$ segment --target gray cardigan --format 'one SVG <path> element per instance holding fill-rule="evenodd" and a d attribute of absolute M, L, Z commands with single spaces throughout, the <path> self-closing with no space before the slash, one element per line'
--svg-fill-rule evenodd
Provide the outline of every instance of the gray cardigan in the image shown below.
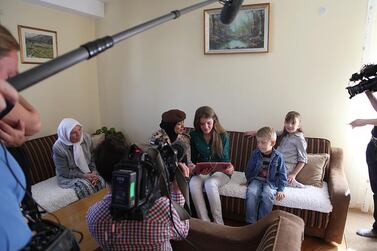
<path fill-rule="evenodd" d="M 53 160 L 55 165 L 58 185 L 63 188 L 70 188 L 75 184 L 79 178 L 84 178 L 84 174 L 76 165 L 74 160 L 73 151 L 73 146 L 68 146 L 58 140 L 54 144 L 52 149 L 53 153 Z M 91 171 L 95 170 L 95 165 L 91 154 L 92 144 L 91 136 L 84 132 L 83 141 L 81 144 L 88 166 Z"/>

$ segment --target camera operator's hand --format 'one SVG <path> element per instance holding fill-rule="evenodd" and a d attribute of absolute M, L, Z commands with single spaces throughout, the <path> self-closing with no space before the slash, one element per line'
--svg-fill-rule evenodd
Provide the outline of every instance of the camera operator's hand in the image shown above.
<path fill-rule="evenodd" d="M 357 119 L 351 122 L 350 123 L 350 124 L 352 128 L 364 126 L 368 124 L 368 120 L 366 119 Z"/>
<path fill-rule="evenodd" d="M 14 104 L 18 102 L 18 93 L 16 89 L 7 82 L 4 80 L 0 79 L 0 111 L 4 110 L 6 107 L 6 101 L 4 100 L 8 100 L 10 103 Z"/>
<path fill-rule="evenodd" d="M 22 145 L 26 140 L 27 139 L 25 135 L 25 125 L 24 121 L 20 120 L 14 125 L 10 125 L 1 120 L 0 121 L 0 139 L 4 142 L 7 147 L 14 147 Z"/>

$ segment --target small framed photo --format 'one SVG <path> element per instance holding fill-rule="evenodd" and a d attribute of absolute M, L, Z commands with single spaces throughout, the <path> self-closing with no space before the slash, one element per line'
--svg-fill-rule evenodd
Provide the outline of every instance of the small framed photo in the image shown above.
<path fill-rule="evenodd" d="M 55 31 L 48 30 L 19 25 L 18 26 L 18 31 L 20 48 L 21 62 L 22 63 L 38 64 L 43 63 L 49 60 L 54 58 L 58 55 L 57 40 L 57 32 Z"/>
<path fill-rule="evenodd" d="M 220 19 L 221 8 L 204 10 L 204 53 L 207 54 L 244 53 L 268 52 L 269 32 L 269 21 L 270 3 L 261 3 L 261 4 L 242 5 L 236 17 L 232 23 L 228 25 L 223 24 Z"/>

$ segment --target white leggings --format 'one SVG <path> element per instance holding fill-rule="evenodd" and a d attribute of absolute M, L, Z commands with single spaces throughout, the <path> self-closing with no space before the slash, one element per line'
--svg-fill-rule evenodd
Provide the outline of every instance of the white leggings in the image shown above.
<path fill-rule="evenodd" d="M 210 206 L 212 215 L 215 223 L 224 224 L 222 216 L 221 202 L 219 192 L 219 187 L 223 186 L 230 181 L 230 177 L 221 172 L 217 172 L 212 175 L 197 175 L 192 177 L 189 184 L 191 193 L 195 208 L 199 218 L 205 221 L 210 221 L 207 210 L 203 193 L 203 189 L 206 192 Z"/>

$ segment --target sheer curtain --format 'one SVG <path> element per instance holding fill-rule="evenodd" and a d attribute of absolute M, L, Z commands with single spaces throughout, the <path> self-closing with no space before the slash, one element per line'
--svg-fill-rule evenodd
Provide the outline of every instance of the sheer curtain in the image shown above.
<path fill-rule="evenodd" d="M 354 183 L 359 189 L 353 193 L 357 205 L 363 212 L 373 211 L 373 197 L 369 182 L 368 169 L 365 157 L 365 150 L 371 136 L 370 132 L 373 126 L 366 126 L 351 130 L 351 136 L 352 162 L 352 168 L 357 169 L 357 173 L 359 177 L 353 177 L 358 181 Z M 363 55 L 361 61 L 361 66 L 367 64 L 377 64 L 377 58 L 377 0 L 368 0 L 368 8 L 363 43 Z M 353 98 L 354 100 L 351 106 L 351 113 L 353 118 L 377 118 L 377 112 L 373 110 L 371 105 L 365 94 L 360 94 Z"/>

